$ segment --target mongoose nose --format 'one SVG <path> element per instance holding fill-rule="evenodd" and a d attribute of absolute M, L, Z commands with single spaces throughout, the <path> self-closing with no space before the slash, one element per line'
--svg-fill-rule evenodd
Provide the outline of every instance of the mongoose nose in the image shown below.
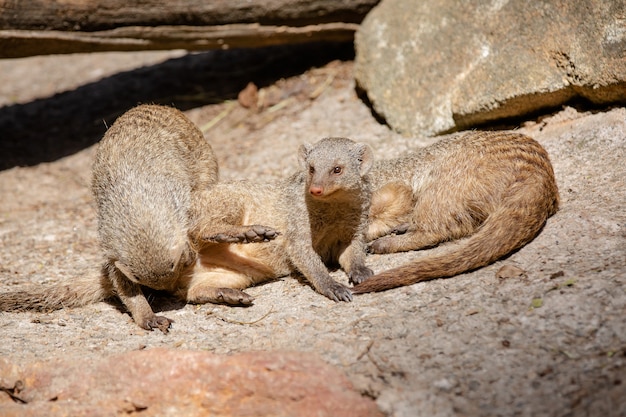
<path fill-rule="evenodd" d="M 315 196 L 321 196 L 323 193 L 324 192 L 323 187 L 317 186 L 311 186 L 309 189 L 310 193 Z"/>

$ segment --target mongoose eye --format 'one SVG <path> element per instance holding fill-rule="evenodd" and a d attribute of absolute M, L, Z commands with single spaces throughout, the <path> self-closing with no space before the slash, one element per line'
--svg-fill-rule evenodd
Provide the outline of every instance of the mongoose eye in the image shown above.
<path fill-rule="evenodd" d="M 342 172 L 342 168 L 338 166 L 337 166 L 333 168 L 332 172 L 335 174 L 341 174 Z"/>
<path fill-rule="evenodd" d="M 315 168 L 313 166 L 309 166 L 309 172 L 310 174 L 314 174 L 315 172 Z"/>

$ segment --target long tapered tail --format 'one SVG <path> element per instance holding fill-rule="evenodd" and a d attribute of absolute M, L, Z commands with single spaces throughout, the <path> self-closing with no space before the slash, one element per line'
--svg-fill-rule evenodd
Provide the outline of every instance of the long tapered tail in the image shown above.
<path fill-rule="evenodd" d="M 544 225 L 547 219 L 556 209 L 556 205 L 550 209 L 541 208 L 530 214 L 518 208 L 510 209 L 503 207 L 491 214 L 474 234 L 438 254 L 382 272 L 353 287 L 352 292 L 356 294 L 381 291 L 432 279 L 450 277 L 479 268 L 494 262 L 529 242 L 537 235 Z"/>
<path fill-rule="evenodd" d="M 114 294 L 109 280 L 104 276 L 93 273 L 94 274 L 74 279 L 70 282 L 43 286 L 30 290 L 20 290 L 0 293 L 0 311 L 11 312 L 16 312 L 33 311 L 44 312 L 56 310 L 68 307 L 79 307 L 105 300 Z"/>

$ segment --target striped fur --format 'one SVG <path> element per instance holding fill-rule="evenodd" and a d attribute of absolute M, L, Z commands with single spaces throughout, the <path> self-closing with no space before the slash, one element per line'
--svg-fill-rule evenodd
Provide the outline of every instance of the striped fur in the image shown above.
<path fill-rule="evenodd" d="M 474 131 L 456 135 L 399 159 L 378 162 L 371 171 L 370 176 L 374 190 L 370 213 L 370 226 L 367 236 L 370 241 L 369 248 L 372 253 L 388 253 L 424 249 L 446 242 L 461 239 L 457 245 L 451 245 L 440 253 L 378 274 L 353 288 L 354 293 L 380 291 L 431 279 L 452 276 L 487 265 L 521 247 L 533 239 L 540 232 L 548 217 L 557 212 L 559 201 L 558 190 L 549 158 L 544 148 L 530 137 L 514 132 L 482 132 Z M 389 195 L 390 190 L 396 190 L 395 198 Z"/>

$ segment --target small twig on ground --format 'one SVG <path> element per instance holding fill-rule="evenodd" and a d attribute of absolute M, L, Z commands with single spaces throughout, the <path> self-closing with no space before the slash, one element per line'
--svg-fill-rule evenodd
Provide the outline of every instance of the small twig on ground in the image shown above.
<path fill-rule="evenodd" d="M 374 340 L 371 340 L 366 347 L 363 352 L 360 353 L 357 357 L 357 361 L 361 360 L 366 354 L 369 354 L 370 350 L 374 343 Z"/>
<path fill-rule="evenodd" d="M 272 113 L 277 111 L 285 107 L 289 104 L 294 101 L 294 97 L 289 97 L 272 106 L 268 109 L 268 113 Z"/>
<path fill-rule="evenodd" d="M 24 382 L 20 380 L 17 380 L 12 388 L 4 387 L 0 387 L 0 391 L 2 391 L 6 393 L 14 402 L 22 404 L 26 404 L 28 402 L 17 395 L 20 392 L 24 389 Z"/>
<path fill-rule="evenodd" d="M 335 78 L 338 71 L 334 71 L 328 75 L 325 81 L 309 95 L 310 100 L 314 100 L 317 98 L 331 85 Z"/>
<path fill-rule="evenodd" d="M 202 125 L 200 129 L 202 133 L 205 133 L 212 128 L 219 122 L 224 118 L 233 110 L 235 102 L 233 101 L 229 101 L 225 103 L 225 108 L 218 115 L 208 122 L 206 124 Z"/>

